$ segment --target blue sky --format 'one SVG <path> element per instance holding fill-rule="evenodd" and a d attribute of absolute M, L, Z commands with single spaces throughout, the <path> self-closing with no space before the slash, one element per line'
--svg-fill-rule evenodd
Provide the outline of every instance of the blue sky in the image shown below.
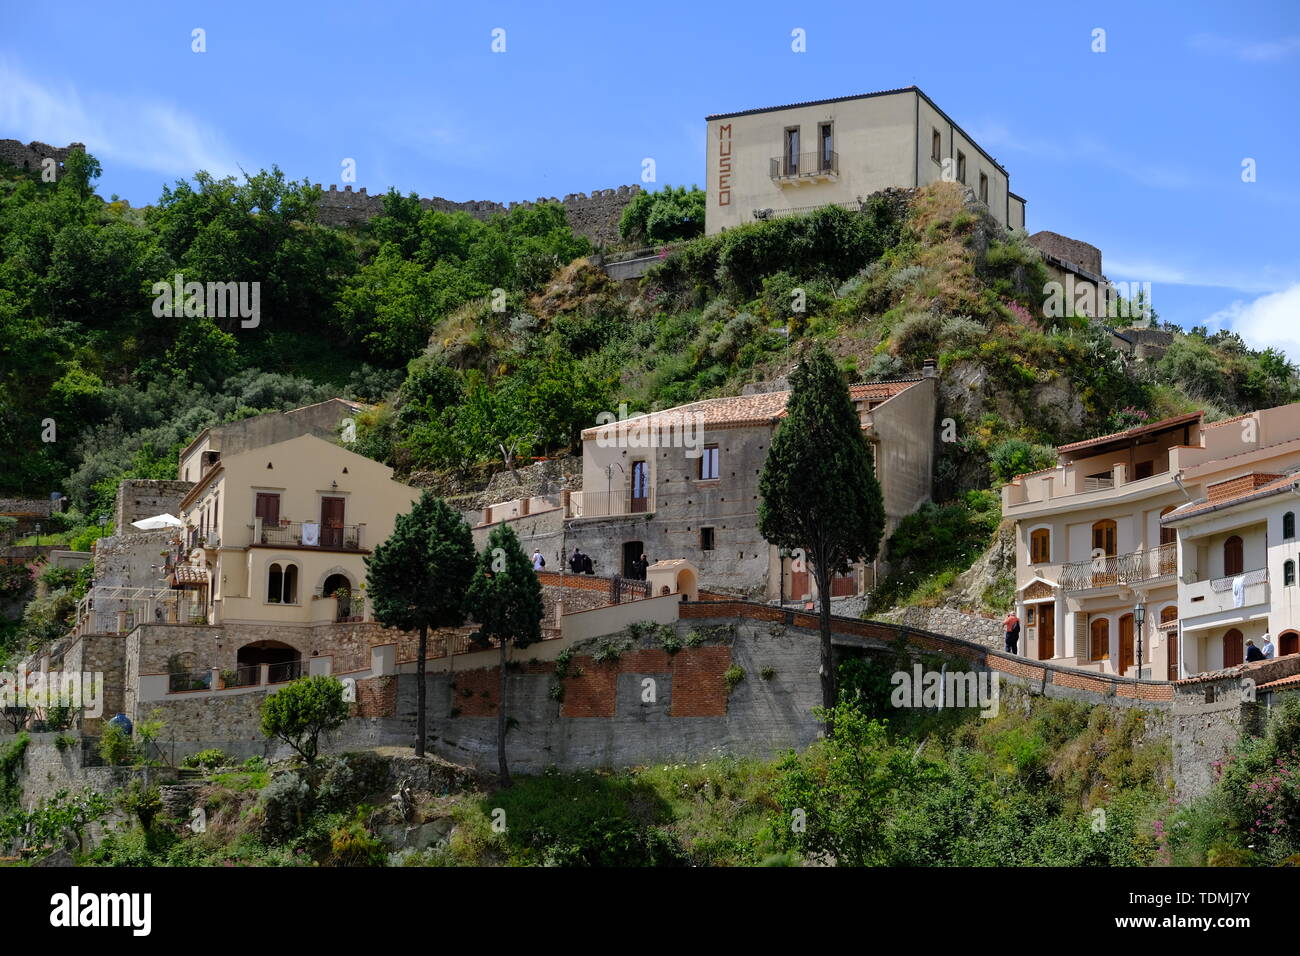
<path fill-rule="evenodd" d="M 1013 190 L 1027 199 L 1029 230 L 1049 229 L 1096 244 L 1112 280 L 1151 281 L 1155 308 L 1168 321 L 1236 327 L 1255 345 L 1278 344 L 1300 362 L 1300 2 L 1101 4 L 1091 5 L 927 3 L 900 5 L 886 16 L 876 6 L 757 3 L 335 3 L 165 2 L 32 4 L 4 0 L 0 50 L 0 138 L 83 143 L 104 162 L 100 190 L 142 205 L 156 200 L 162 185 L 202 167 L 219 174 L 279 165 L 291 178 L 340 184 L 343 159 L 357 160 L 356 186 L 380 193 L 390 186 L 453 199 L 519 200 L 639 182 L 643 157 L 655 158 L 659 184 L 704 184 L 704 115 L 918 84 L 1010 171 Z M 190 50 L 194 28 L 206 30 L 207 53 Z M 791 52 L 791 30 L 805 30 L 807 52 Z M 491 52 L 494 28 L 505 29 L 506 52 Z M 1241 181 L 1245 158 L 1256 160 L 1257 180 Z M 1105 53 L 1091 51 L 1095 28 L 1105 29 Z"/>

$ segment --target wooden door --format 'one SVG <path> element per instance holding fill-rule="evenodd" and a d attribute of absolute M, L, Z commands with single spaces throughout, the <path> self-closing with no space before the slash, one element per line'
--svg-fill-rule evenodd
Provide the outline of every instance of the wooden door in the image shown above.
<path fill-rule="evenodd" d="M 1099 618 L 1092 621 L 1090 627 L 1090 661 L 1109 660 L 1109 620 L 1105 618 Z"/>
<path fill-rule="evenodd" d="M 791 590 L 789 596 L 791 600 L 803 600 L 810 595 L 810 573 L 806 570 L 799 571 L 791 570 Z"/>
<path fill-rule="evenodd" d="M 1054 601 L 1037 605 L 1036 612 L 1038 640 L 1038 659 L 1043 660 L 1050 659 L 1055 656 L 1054 649 Z"/>
<path fill-rule="evenodd" d="M 1119 621 L 1119 667 L 1118 672 L 1121 676 L 1134 665 L 1134 614 L 1124 614 Z"/>
<path fill-rule="evenodd" d="M 631 513 L 645 513 L 648 508 L 649 486 L 647 461 L 641 460 L 632 463 L 630 509 Z"/>
<path fill-rule="evenodd" d="M 1278 646 L 1278 655 L 1282 656 L 1300 653 L 1300 634 L 1294 631 L 1282 633 L 1279 639 Z"/>
<path fill-rule="evenodd" d="M 1229 577 L 1241 574 L 1244 568 L 1243 543 L 1241 538 L 1235 535 L 1226 540 L 1223 548 L 1224 560 L 1224 575 Z"/>
<path fill-rule="evenodd" d="M 327 548 L 341 548 L 343 543 L 345 499 L 338 497 L 322 497 L 321 502 L 321 515 L 320 546 Z"/>
<path fill-rule="evenodd" d="M 1178 668 L 1178 636 L 1177 631 L 1170 631 L 1167 635 L 1168 663 L 1167 672 L 1167 679 L 1171 681 L 1179 679 Z"/>
<path fill-rule="evenodd" d="M 1229 630 L 1222 638 L 1223 654 L 1223 667 L 1227 668 L 1239 665 L 1244 662 L 1244 649 L 1242 632 L 1234 628 Z"/>

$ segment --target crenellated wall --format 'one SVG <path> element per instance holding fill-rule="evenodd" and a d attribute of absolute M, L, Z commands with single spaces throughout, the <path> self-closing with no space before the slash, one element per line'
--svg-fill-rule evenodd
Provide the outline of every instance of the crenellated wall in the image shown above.
<path fill-rule="evenodd" d="M 42 163 L 45 158 L 53 158 L 58 165 L 59 174 L 61 175 L 63 163 L 71 152 L 75 150 L 85 151 L 85 145 L 81 143 L 72 143 L 65 147 L 54 147 L 39 141 L 33 141 L 27 144 L 11 139 L 0 139 L 0 161 L 6 162 L 21 169 L 38 170 L 42 168 Z"/>
<path fill-rule="evenodd" d="M 555 197 L 540 197 L 535 201 L 514 202 L 507 204 L 485 200 L 458 202 L 437 197 L 419 199 L 423 208 L 446 212 L 464 212 L 482 220 L 518 207 L 525 208 L 548 202 L 561 204 L 574 234 L 583 235 L 594 243 L 608 243 L 618 240 L 618 225 L 624 208 L 641 190 L 639 185 L 624 186 L 613 189 L 594 190 L 590 193 L 570 193 L 561 200 Z M 383 214 L 383 194 L 368 194 L 365 186 L 355 190 L 347 184 L 340 191 L 335 184 L 326 189 L 318 185 L 322 192 L 317 208 L 317 221 L 330 226 L 351 226 Z"/>

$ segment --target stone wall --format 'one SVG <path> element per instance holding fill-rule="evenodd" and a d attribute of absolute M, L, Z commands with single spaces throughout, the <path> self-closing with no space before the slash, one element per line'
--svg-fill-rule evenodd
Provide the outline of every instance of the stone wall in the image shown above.
<path fill-rule="evenodd" d="M 114 524 L 117 536 L 140 534 L 139 529 L 131 527 L 131 522 L 166 513 L 179 517 L 179 506 L 186 493 L 194 486 L 192 481 L 125 479 L 119 485 L 115 502 Z M 146 586 L 143 581 L 134 586 Z"/>
<path fill-rule="evenodd" d="M 1029 237 L 1030 243 L 1041 250 L 1082 268 L 1096 275 L 1103 275 L 1101 251 L 1093 245 L 1049 231 L 1039 231 Z"/>
<path fill-rule="evenodd" d="M 945 606 L 932 607 L 906 607 L 871 615 L 872 619 L 930 631 L 976 642 L 1000 650 L 1003 645 L 1001 620 L 969 613 Z"/>
<path fill-rule="evenodd" d="M 62 174 L 63 164 L 72 150 L 86 151 L 83 143 L 72 143 L 65 147 L 54 147 L 39 141 L 33 141 L 27 144 L 11 139 L 0 139 L 0 160 L 23 169 L 40 170 L 46 157 L 56 159 L 58 175 Z"/>
<path fill-rule="evenodd" d="M 594 243 L 608 244 L 618 241 L 618 228 L 623 209 L 641 190 L 638 184 L 583 193 L 568 194 L 564 199 L 539 197 L 535 202 L 512 202 L 508 206 L 499 202 L 482 200 L 458 202 L 436 197 L 420 199 L 422 209 L 446 212 L 464 212 L 481 221 L 518 207 L 528 207 L 543 203 L 561 203 L 574 234 L 584 236 Z M 335 226 L 351 226 L 383 214 L 383 194 L 369 195 L 365 187 L 355 190 L 348 184 L 341 190 L 331 184 L 327 190 L 322 189 L 317 207 L 317 218 L 320 223 Z"/>

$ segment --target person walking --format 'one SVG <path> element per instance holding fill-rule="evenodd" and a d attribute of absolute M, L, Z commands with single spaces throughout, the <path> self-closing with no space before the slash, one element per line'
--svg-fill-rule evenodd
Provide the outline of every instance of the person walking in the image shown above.
<path fill-rule="evenodd" d="M 545 566 L 545 560 L 539 549 L 536 548 L 532 556 L 532 563 L 534 571 L 541 571 Z"/>
<path fill-rule="evenodd" d="M 1013 608 L 1004 619 L 1004 648 L 1008 653 L 1018 654 L 1018 641 L 1020 634 L 1020 621 Z"/>

